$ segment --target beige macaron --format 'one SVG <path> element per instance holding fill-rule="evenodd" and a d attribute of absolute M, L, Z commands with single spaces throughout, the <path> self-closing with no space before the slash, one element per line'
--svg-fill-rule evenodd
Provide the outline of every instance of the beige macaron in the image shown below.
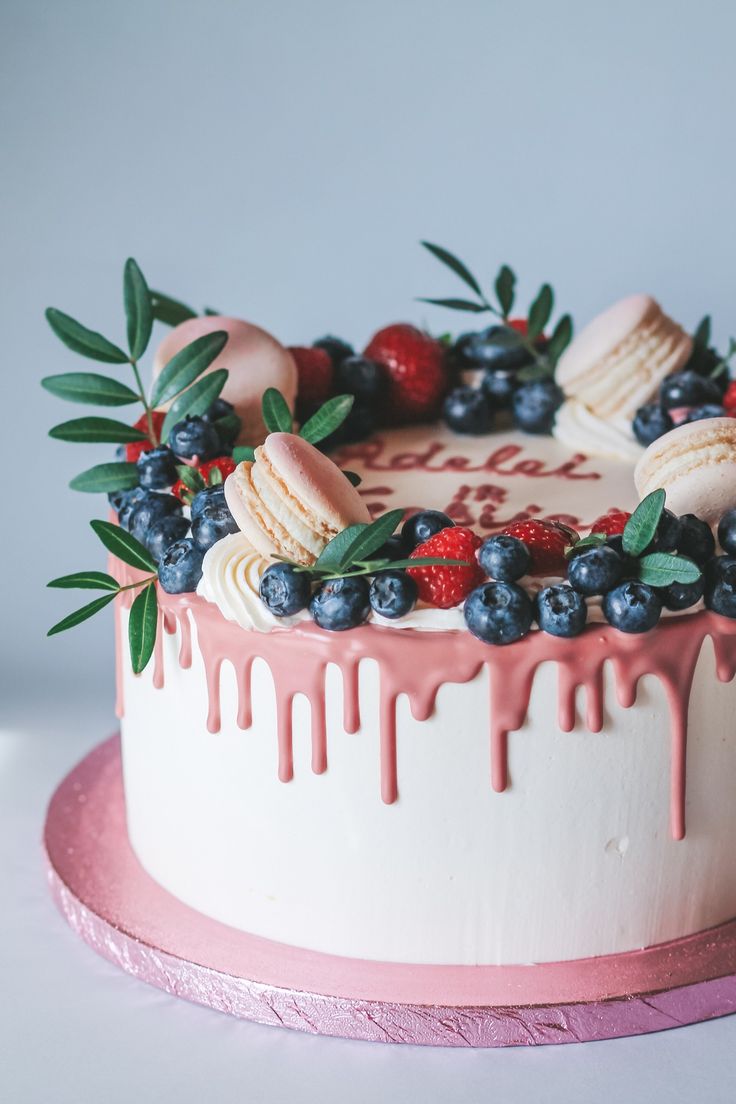
<path fill-rule="evenodd" d="M 653 397 L 665 376 L 685 366 L 692 352 L 692 340 L 679 325 L 667 316 L 650 295 L 636 294 L 621 300 L 593 319 L 579 334 L 560 358 L 556 372 L 556 380 L 567 396 L 580 402 L 600 418 L 630 422 L 638 409 Z"/>
<path fill-rule="evenodd" d="M 255 462 L 241 462 L 225 483 L 225 497 L 237 525 L 261 555 L 268 557 L 282 556 L 306 565 L 314 563 L 328 542 L 350 524 L 371 522 L 370 514 L 362 498 L 341 470 L 326 456 L 305 440 L 293 434 L 279 432 L 268 435 L 262 446 L 255 449 Z"/>
<path fill-rule="evenodd" d="M 634 475 L 636 487 L 641 499 L 660 487 L 666 491 L 666 506 L 676 514 L 692 513 L 713 526 L 727 510 L 736 506 L 736 419 L 723 417 L 696 421 L 678 426 L 651 444 L 638 462 Z"/>

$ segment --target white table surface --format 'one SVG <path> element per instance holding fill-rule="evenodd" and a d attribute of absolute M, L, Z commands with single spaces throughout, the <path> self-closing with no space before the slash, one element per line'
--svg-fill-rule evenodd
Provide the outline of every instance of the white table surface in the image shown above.
<path fill-rule="evenodd" d="M 2 998 L 0 1005 L 0 1099 L 8 1104 L 169 1104 L 300 1102 L 362 1101 L 481 1102 L 619 1102 L 732 1104 L 736 1097 L 736 1016 L 644 1037 L 596 1043 L 493 1051 L 465 1051 L 373 1044 L 313 1037 L 277 1028 L 253 1025 L 176 999 L 131 978 L 95 955 L 65 926 L 46 893 L 39 843 L 45 806 L 54 787 L 71 766 L 115 727 L 105 687 L 92 702 L 64 701 L 24 709 L 4 708 L 0 733 L 0 826 Z"/>

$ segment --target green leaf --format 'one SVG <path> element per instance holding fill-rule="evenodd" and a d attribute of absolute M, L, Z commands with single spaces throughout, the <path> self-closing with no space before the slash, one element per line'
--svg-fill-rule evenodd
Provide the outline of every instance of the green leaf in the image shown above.
<path fill-rule="evenodd" d="M 207 486 L 213 486 L 223 484 L 223 478 L 222 473 L 219 468 L 215 466 L 209 471 L 207 479 Z"/>
<path fill-rule="evenodd" d="M 643 499 L 627 522 L 623 532 L 622 542 L 623 550 L 626 554 L 635 557 L 640 555 L 648 546 L 654 538 L 664 507 L 665 499 L 665 492 L 662 488 L 652 492 Z"/>
<path fill-rule="evenodd" d="M 521 382 L 529 382 L 539 379 L 550 378 L 553 374 L 553 367 L 552 362 L 545 357 L 541 357 L 533 363 L 518 370 L 516 374 L 516 379 Z"/>
<path fill-rule="evenodd" d="M 310 443 L 315 444 L 325 439 L 344 422 L 351 410 L 354 402 L 354 395 L 337 395 L 325 402 L 301 428 L 298 435 Z"/>
<path fill-rule="evenodd" d="M 151 407 L 157 407 L 173 399 L 200 377 L 222 351 L 227 343 L 228 335 L 225 331 L 216 331 L 197 338 L 183 348 L 170 359 L 154 382 L 151 392 L 150 403 Z"/>
<path fill-rule="evenodd" d="M 362 482 L 362 477 L 355 472 L 350 470 L 343 469 L 343 473 L 352 485 L 355 487 L 359 486 Z"/>
<path fill-rule="evenodd" d="M 438 260 L 449 268 L 469 287 L 478 295 L 482 298 L 482 293 L 477 280 L 464 263 L 449 251 L 438 245 L 425 241 L 421 241 L 422 246 L 435 256 Z"/>
<path fill-rule="evenodd" d="M 100 334 L 87 328 L 66 314 L 54 308 L 48 308 L 44 314 L 55 335 L 71 350 L 92 359 L 108 363 L 128 363 L 128 357 L 123 351 Z"/>
<path fill-rule="evenodd" d="M 160 292 L 151 290 L 150 293 L 153 318 L 172 327 L 190 319 L 197 317 L 197 313 L 185 304 Z"/>
<path fill-rule="evenodd" d="M 293 428 L 293 421 L 292 414 L 284 397 L 276 388 L 270 387 L 264 392 L 262 400 L 262 408 L 263 420 L 269 432 L 291 432 Z"/>
<path fill-rule="evenodd" d="M 204 479 L 197 469 L 188 465 L 178 465 L 176 468 L 180 481 L 190 490 L 196 493 L 205 487 Z"/>
<path fill-rule="evenodd" d="M 131 489 L 138 484 L 138 472 L 135 463 L 119 462 L 112 462 L 97 465 L 79 474 L 70 481 L 70 488 L 79 491 L 90 493 L 103 492 L 108 493 L 114 491 Z"/>
<path fill-rule="evenodd" d="M 41 381 L 41 386 L 49 392 L 65 400 L 107 406 L 121 406 L 140 401 L 141 397 L 129 387 L 112 378 L 94 373 L 67 373 L 45 377 Z"/>
<path fill-rule="evenodd" d="M 90 522 L 91 527 L 102 543 L 111 553 L 123 562 L 137 569 L 155 573 L 157 569 L 156 565 L 149 552 L 137 539 L 117 525 L 103 520 L 95 519 Z"/>
<path fill-rule="evenodd" d="M 565 314 L 559 320 L 545 349 L 545 353 L 553 365 L 556 365 L 560 357 L 571 341 L 573 333 L 573 325 L 571 315 Z"/>
<path fill-rule="evenodd" d="M 417 557 L 413 558 L 403 559 L 392 561 L 388 561 L 392 569 L 404 569 L 412 567 L 434 566 L 438 565 L 453 566 L 469 566 L 469 561 L 464 560 L 440 557 Z"/>
<path fill-rule="evenodd" d="M 325 547 L 313 566 L 314 570 L 332 570 L 336 568 L 342 563 L 344 552 L 358 535 L 368 527 L 368 523 L 359 523 L 347 527 L 335 536 Z"/>
<path fill-rule="evenodd" d="M 127 325 L 127 335 L 131 359 L 138 361 L 145 352 L 150 339 L 153 323 L 153 316 L 150 293 L 144 277 L 136 261 L 129 257 L 124 266 L 124 302 Z"/>
<path fill-rule="evenodd" d="M 393 533 L 403 517 L 404 509 L 395 509 L 379 517 L 358 533 L 342 552 L 341 566 L 347 568 L 355 563 L 368 559 L 370 555 L 382 546 Z"/>
<path fill-rule="evenodd" d="M 495 287 L 496 295 L 504 317 L 508 317 L 512 309 L 515 297 L 515 291 L 516 277 L 512 269 L 505 264 L 501 266 L 495 281 Z"/>
<path fill-rule="evenodd" d="M 693 341 L 698 345 L 707 349 L 710 343 L 711 335 L 711 319 L 710 315 L 706 315 L 699 323 L 693 335 Z"/>
<path fill-rule="evenodd" d="M 641 581 L 653 586 L 667 586 L 674 582 L 681 583 L 691 583 L 697 581 L 701 575 L 701 568 L 689 558 L 669 553 L 652 553 L 642 557 L 638 562 L 638 576 Z"/>
<path fill-rule="evenodd" d="M 554 300 L 553 291 L 549 284 L 544 283 L 537 296 L 531 305 L 529 312 L 528 325 L 528 336 L 532 341 L 542 334 L 552 314 Z"/>
<path fill-rule="evenodd" d="M 214 316 L 222 316 L 223 312 L 214 308 L 208 307 L 203 308 L 203 315 L 211 317 Z"/>
<path fill-rule="evenodd" d="M 99 571 L 91 570 L 60 577 L 47 583 L 48 588 L 75 589 L 95 589 L 113 591 L 117 592 L 119 588 L 118 582 L 110 575 Z"/>
<path fill-rule="evenodd" d="M 454 298 L 430 298 L 422 297 L 417 301 L 451 309 L 475 313 L 482 313 L 488 310 L 486 306 L 469 300 Z"/>
<path fill-rule="evenodd" d="M 209 372 L 190 386 L 177 397 L 167 413 L 162 426 L 161 439 L 166 440 L 171 429 L 188 415 L 197 415 L 205 413 L 219 395 L 223 388 L 228 377 L 228 370 L 223 368 Z"/>
<path fill-rule="evenodd" d="M 139 674 L 146 668 L 154 649 L 158 624 L 157 596 L 155 584 L 151 583 L 138 594 L 131 607 L 128 626 L 129 644 L 132 667 L 135 674 Z"/>
<path fill-rule="evenodd" d="M 83 607 L 75 611 L 64 618 L 47 631 L 47 636 L 51 636 L 71 628 L 81 623 L 89 618 L 113 601 L 116 595 L 113 592 L 103 595 L 95 599 Z"/>
<path fill-rule="evenodd" d="M 597 533 L 593 532 L 577 541 L 565 550 L 565 557 L 569 559 L 574 557 L 579 551 L 599 546 L 605 544 L 607 537 L 605 533 Z"/>
<path fill-rule="evenodd" d="M 48 433 L 51 438 L 69 442 L 104 443 L 124 443 L 148 440 L 147 434 L 136 428 L 116 420 L 102 417 L 84 417 L 65 422 L 53 427 Z"/>
<path fill-rule="evenodd" d="M 231 442 L 236 440 L 242 428 L 242 422 L 240 417 L 233 412 L 215 420 L 213 424 L 222 442 Z"/>
<path fill-rule="evenodd" d="M 238 446 L 232 450 L 232 458 L 237 465 L 243 461 L 252 462 L 255 460 L 255 450 L 249 446 Z"/>

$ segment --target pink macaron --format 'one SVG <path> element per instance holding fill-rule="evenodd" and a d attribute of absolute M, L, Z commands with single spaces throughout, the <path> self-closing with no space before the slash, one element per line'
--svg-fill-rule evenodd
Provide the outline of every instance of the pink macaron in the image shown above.
<path fill-rule="evenodd" d="M 695 421 L 676 427 L 651 444 L 638 462 L 634 475 L 637 490 L 641 498 L 659 488 L 666 490 L 666 506 L 678 515 L 692 513 L 714 526 L 726 511 L 736 506 L 736 418 L 722 417 Z"/>

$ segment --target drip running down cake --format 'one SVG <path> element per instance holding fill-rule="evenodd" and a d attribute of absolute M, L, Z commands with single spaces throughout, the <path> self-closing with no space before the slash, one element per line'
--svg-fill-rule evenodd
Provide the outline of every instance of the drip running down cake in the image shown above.
<path fill-rule="evenodd" d="M 484 966 L 566 962 L 636 951 L 714 927 L 736 917 L 736 801 L 736 683 L 736 386 L 704 320 L 690 336 L 648 295 L 631 295 L 574 335 L 569 314 L 556 319 L 549 285 L 516 317 L 514 273 L 503 265 L 491 296 L 478 292 L 477 311 L 495 316 L 487 328 L 440 339 L 403 322 L 378 330 L 361 354 L 337 337 L 288 348 L 249 321 L 204 314 L 150 290 L 133 260 L 125 270 L 128 352 L 53 308 L 47 315 L 54 332 L 76 353 L 137 369 L 156 321 L 171 328 L 155 355 L 152 387 L 139 395 L 115 378 L 76 373 L 47 377 L 43 386 L 62 397 L 122 406 L 145 397 L 140 419 L 76 418 L 51 430 L 57 439 L 118 442 L 119 456 L 76 477 L 76 489 L 109 492 L 110 515 L 91 524 L 111 555 L 109 573 L 87 572 L 55 579 L 51 585 L 97 587 L 102 596 L 50 630 L 65 630 L 110 603 L 115 609 L 117 683 L 128 838 L 142 868 L 177 900 L 234 929 L 294 948 L 372 964 Z M 445 249 L 427 246 L 473 289 L 477 281 Z"/>

